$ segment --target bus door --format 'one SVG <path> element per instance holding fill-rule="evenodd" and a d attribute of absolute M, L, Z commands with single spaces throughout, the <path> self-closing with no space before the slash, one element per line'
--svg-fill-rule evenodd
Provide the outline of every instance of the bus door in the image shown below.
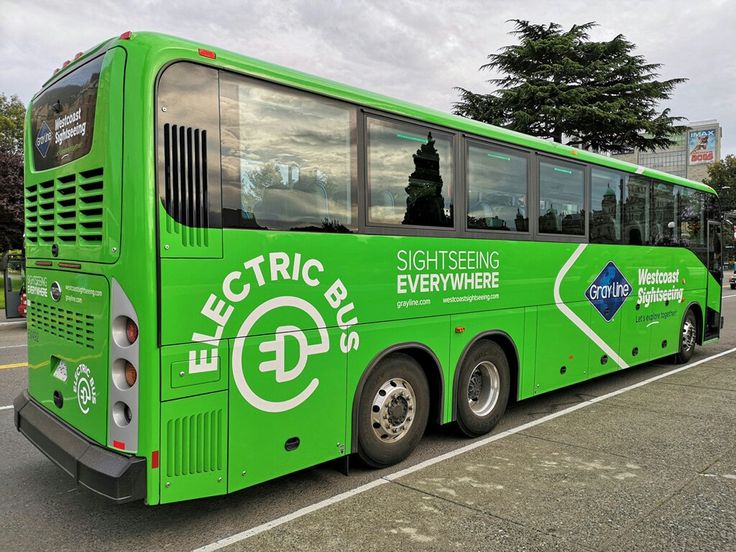
<path fill-rule="evenodd" d="M 720 334 L 721 320 L 721 305 L 723 270 L 722 243 L 722 224 L 718 221 L 709 220 L 707 227 L 707 266 L 709 273 L 712 278 L 708 278 L 707 291 L 706 295 L 707 299 L 705 339 L 717 338 Z"/>
<path fill-rule="evenodd" d="M 21 300 L 21 295 L 25 292 L 24 287 L 24 259 L 22 255 L 12 254 L 7 254 L 3 263 L 5 311 L 6 319 L 12 319 L 25 317 L 25 306 Z"/>

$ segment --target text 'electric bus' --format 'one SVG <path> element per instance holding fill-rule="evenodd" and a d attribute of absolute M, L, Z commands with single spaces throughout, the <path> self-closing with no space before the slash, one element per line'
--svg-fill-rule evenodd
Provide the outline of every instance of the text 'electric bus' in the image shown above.
<path fill-rule="evenodd" d="M 721 322 L 720 224 L 712 188 L 682 178 L 390 99 L 224 51 L 157 34 L 127 33 L 76 57 L 45 84 L 28 109 L 25 146 L 25 218 L 28 313 L 28 388 L 15 401 L 15 424 L 22 433 L 81 485 L 119 502 L 142 499 L 152 505 L 233 492 L 309 466 L 356 453 L 369 465 L 380 467 L 404 460 L 418 443 L 428 423 L 456 423 L 470 437 L 490 432 L 511 400 L 523 399 L 665 356 L 688 361 L 695 346 L 718 338 Z"/>

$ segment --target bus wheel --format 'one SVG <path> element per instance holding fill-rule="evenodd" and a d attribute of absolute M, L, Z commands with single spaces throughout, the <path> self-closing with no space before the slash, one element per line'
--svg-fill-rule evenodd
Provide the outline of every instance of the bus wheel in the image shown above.
<path fill-rule="evenodd" d="M 409 355 L 401 353 L 394 353 L 381 360 L 368 377 L 365 383 L 360 399 L 358 417 L 358 452 L 361 459 L 370 466 L 380 468 L 400 462 L 410 454 L 421 439 L 427 424 L 429 409 L 429 387 L 426 377 L 417 361 Z"/>
<path fill-rule="evenodd" d="M 697 324 L 695 314 L 691 308 L 686 314 L 682 324 L 680 342 L 680 347 L 679 351 L 675 356 L 676 363 L 687 363 L 691 358 L 695 349 L 697 329 Z"/>
<path fill-rule="evenodd" d="M 488 433 L 498 423 L 506 408 L 510 390 L 510 371 L 508 361 L 501 347 L 495 342 L 484 340 L 474 345 L 464 360 L 460 370 L 456 395 L 458 425 L 463 433 L 470 437 L 474 437 Z"/>

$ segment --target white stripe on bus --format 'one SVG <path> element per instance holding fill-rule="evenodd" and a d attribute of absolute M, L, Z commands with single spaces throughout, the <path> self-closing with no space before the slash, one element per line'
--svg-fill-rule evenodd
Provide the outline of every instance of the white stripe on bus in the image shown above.
<path fill-rule="evenodd" d="M 558 274 L 554 286 L 554 297 L 557 308 L 584 333 L 616 363 L 622 368 L 629 368 L 628 364 L 599 336 L 562 301 L 560 294 L 560 286 L 566 274 L 577 260 L 587 246 L 587 244 L 580 244 L 564 265 Z"/>
<path fill-rule="evenodd" d="M 462 447 L 362 485 L 353 489 L 316 503 L 244 531 L 219 540 L 196 549 L 192 552 L 208 552 L 215 551 L 247 539 L 281 525 L 340 502 L 376 487 L 473 450 L 493 442 L 518 433 L 569 413 L 595 404 L 610 398 L 689 369 L 726 355 L 736 352 L 736 347 L 694 362 L 601 396 L 588 400 L 506 431 L 481 439 Z"/>

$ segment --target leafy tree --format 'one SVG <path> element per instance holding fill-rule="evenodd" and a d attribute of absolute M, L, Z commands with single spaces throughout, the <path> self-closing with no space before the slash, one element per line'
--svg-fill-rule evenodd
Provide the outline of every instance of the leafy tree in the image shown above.
<path fill-rule="evenodd" d="M 619 153 L 635 148 L 652 150 L 673 145 L 669 137 L 681 129 L 675 125 L 684 118 L 671 116 L 668 108 L 659 113 L 657 106 L 660 101 L 669 99 L 674 87 L 687 79 L 655 80 L 661 64 L 648 64 L 642 56 L 631 54 L 636 47 L 621 34 L 609 41 L 597 42 L 590 40 L 588 31 L 597 24 L 593 22 L 573 26 L 565 32 L 558 23 L 540 24 L 514 19 L 515 28 L 510 34 L 519 37 L 519 44 L 504 47 L 498 53 L 488 55 L 489 63 L 481 66 L 481 70 L 498 70 L 504 76 L 487 81 L 498 88 L 487 95 L 459 88 L 461 100 L 453 105 L 456 114 L 562 143 L 564 136 L 568 145 L 589 149 Z"/>
<path fill-rule="evenodd" d="M 712 187 L 719 193 L 721 208 L 724 213 L 736 211 L 736 155 L 727 155 L 725 158 L 708 166 L 708 176 L 703 182 Z"/>
<path fill-rule="evenodd" d="M 17 96 L 8 97 L 0 93 L 0 252 L 10 249 L 22 247 L 23 219 L 23 130 L 25 112 L 25 108 Z"/>

